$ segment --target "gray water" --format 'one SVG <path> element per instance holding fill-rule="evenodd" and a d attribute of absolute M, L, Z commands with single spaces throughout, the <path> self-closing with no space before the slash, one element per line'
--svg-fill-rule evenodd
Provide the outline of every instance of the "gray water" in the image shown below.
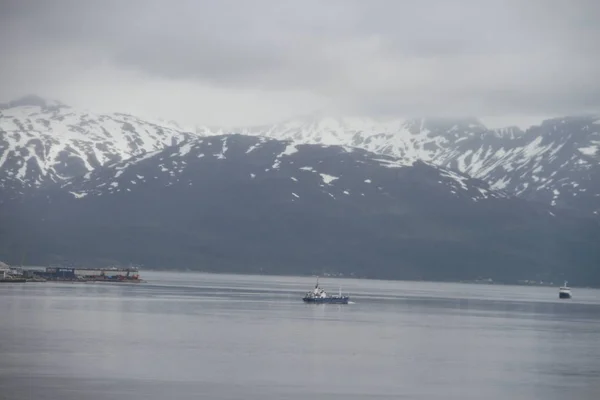
<path fill-rule="evenodd" d="M 136 285 L 44 283 L 0 284 L 0 399 L 264 399 L 382 399 L 600 399 L 600 290 L 576 289 L 572 300 L 558 300 L 555 288 L 355 280 L 321 279 L 321 286 L 335 293 L 341 284 L 354 303 L 347 305 L 303 305 L 301 295 L 315 284 L 312 278 L 143 272 L 149 283 Z"/>

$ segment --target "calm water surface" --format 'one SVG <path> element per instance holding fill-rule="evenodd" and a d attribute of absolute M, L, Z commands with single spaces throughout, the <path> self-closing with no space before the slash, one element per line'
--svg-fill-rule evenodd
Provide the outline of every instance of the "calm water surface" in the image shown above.
<path fill-rule="evenodd" d="M 557 288 L 524 287 L 322 279 L 320 284 L 334 293 L 340 284 L 352 297 L 353 305 L 305 305 L 300 297 L 315 284 L 313 278 L 275 277 L 144 272 L 147 284 L 135 285 L 30 283 L 18 285 L 0 285 L 0 399 L 223 399 L 339 399 L 586 399 L 600 399 L 600 290 L 574 289 L 574 300 L 557 300 Z"/>

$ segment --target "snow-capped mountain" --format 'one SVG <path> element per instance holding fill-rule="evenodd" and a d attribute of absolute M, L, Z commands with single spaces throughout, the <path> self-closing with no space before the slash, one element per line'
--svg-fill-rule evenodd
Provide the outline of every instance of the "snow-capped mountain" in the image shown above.
<path fill-rule="evenodd" d="M 568 267 L 570 280 L 600 281 L 595 269 L 600 228 L 589 219 L 579 222 L 560 210 L 519 199 L 489 188 L 487 183 L 426 162 L 407 163 L 391 157 L 348 147 L 300 144 L 239 134 L 189 139 L 180 144 L 97 169 L 80 177 L 41 190 L 0 207 L 0 227 L 12 226 L 10 232 L 0 229 L 0 256 L 10 261 L 23 255 L 17 249 L 28 248 L 27 258 L 40 264 L 69 261 L 94 264 L 110 262 L 143 264 L 147 266 L 193 268 L 217 271 L 292 273 L 340 273 L 382 278 L 427 279 L 475 279 L 482 276 L 511 283 L 519 279 L 561 279 Z"/>
<path fill-rule="evenodd" d="M 269 126 L 232 129 L 198 128 L 193 134 L 181 129 L 172 121 L 147 121 L 125 114 L 99 115 L 81 111 L 31 96 L 0 106 L 0 192 L 5 197 L 21 194 L 28 188 L 36 188 L 52 182 L 60 182 L 89 173 L 99 167 L 127 160 L 131 157 L 144 155 L 184 141 L 189 138 L 234 133 L 293 141 L 299 144 L 339 145 L 368 151 L 401 159 L 403 163 L 409 164 L 419 160 L 461 172 L 489 183 L 492 187 L 523 198 L 580 211 L 587 215 L 600 214 L 600 119 L 595 117 L 573 117 L 548 120 L 525 131 L 515 128 L 491 130 L 475 119 L 451 119 L 427 118 L 381 122 L 366 118 L 350 118 L 308 117 Z"/>
<path fill-rule="evenodd" d="M 571 207 L 585 212 L 600 213 L 600 118 L 591 116 L 554 119 L 545 121 L 539 126 L 534 126 L 525 131 L 515 127 L 511 128 L 491 130 L 475 119 L 450 119 L 428 118 L 381 123 L 370 119 L 360 118 L 306 118 L 269 126 L 236 129 L 238 133 L 293 140 L 298 143 L 310 143 L 349 146 L 365 149 L 369 151 L 401 158 L 407 162 L 422 160 L 459 171 L 488 182 L 491 186 L 525 198 L 563 207 Z M 203 135 L 208 131 L 202 128 L 197 131 Z"/>
<path fill-rule="evenodd" d="M 33 96 L 29 96 L 16 101 L 0 106 L 0 188 L 21 192 L 25 189 L 39 187 L 49 182 L 57 182 L 87 173 L 100 166 L 124 160 L 134 156 L 161 149 L 178 143 L 193 135 L 174 128 L 173 123 L 144 121 L 131 115 L 119 114 L 99 115 L 74 109 L 57 102 L 52 102 Z"/>
<path fill-rule="evenodd" d="M 349 147 L 318 145 L 300 145 L 293 142 L 234 134 L 190 139 L 177 146 L 135 157 L 94 171 L 65 183 L 62 187 L 76 198 L 107 195 L 134 191 L 146 182 L 157 182 L 160 187 L 167 187 L 186 179 L 192 185 L 191 177 L 203 168 L 214 175 L 223 164 L 218 161 L 232 159 L 231 163 L 241 166 L 239 173 L 244 174 L 247 181 L 272 179 L 288 174 L 291 181 L 298 183 L 302 177 L 311 184 L 310 190 L 320 192 L 324 199 L 340 200 L 365 198 L 369 192 L 390 195 L 390 190 L 398 195 L 401 188 L 392 185 L 384 189 L 376 175 L 384 175 L 386 179 L 395 174 L 409 174 L 413 170 L 419 170 L 427 180 L 422 183 L 440 185 L 439 194 L 449 198 L 469 199 L 474 202 L 489 198 L 511 198 L 508 194 L 499 190 L 491 190 L 487 183 L 450 170 L 420 161 L 410 162 Z M 134 172 L 139 165 L 152 166 L 153 170 L 145 169 L 143 175 Z M 290 201 L 301 201 L 299 193 L 289 192 Z"/>

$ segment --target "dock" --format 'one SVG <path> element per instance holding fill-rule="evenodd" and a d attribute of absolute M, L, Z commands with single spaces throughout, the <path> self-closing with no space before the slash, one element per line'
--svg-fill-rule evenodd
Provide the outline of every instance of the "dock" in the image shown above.
<path fill-rule="evenodd" d="M 48 281 L 59 282 L 87 282 L 100 283 L 104 282 L 123 283 L 141 283 L 145 282 L 140 277 L 138 267 L 111 267 L 99 268 L 51 266 L 49 267 L 36 268 L 14 267 L 0 273 L 0 282 L 5 283 L 44 282 Z"/>

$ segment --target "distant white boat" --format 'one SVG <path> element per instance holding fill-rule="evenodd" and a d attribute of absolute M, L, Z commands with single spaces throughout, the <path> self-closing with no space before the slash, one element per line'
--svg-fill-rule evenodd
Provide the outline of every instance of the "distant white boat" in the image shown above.
<path fill-rule="evenodd" d="M 559 298 L 562 299 L 568 299 L 572 298 L 572 295 L 571 290 L 567 285 L 567 283 L 566 280 L 563 286 L 559 288 Z"/>

